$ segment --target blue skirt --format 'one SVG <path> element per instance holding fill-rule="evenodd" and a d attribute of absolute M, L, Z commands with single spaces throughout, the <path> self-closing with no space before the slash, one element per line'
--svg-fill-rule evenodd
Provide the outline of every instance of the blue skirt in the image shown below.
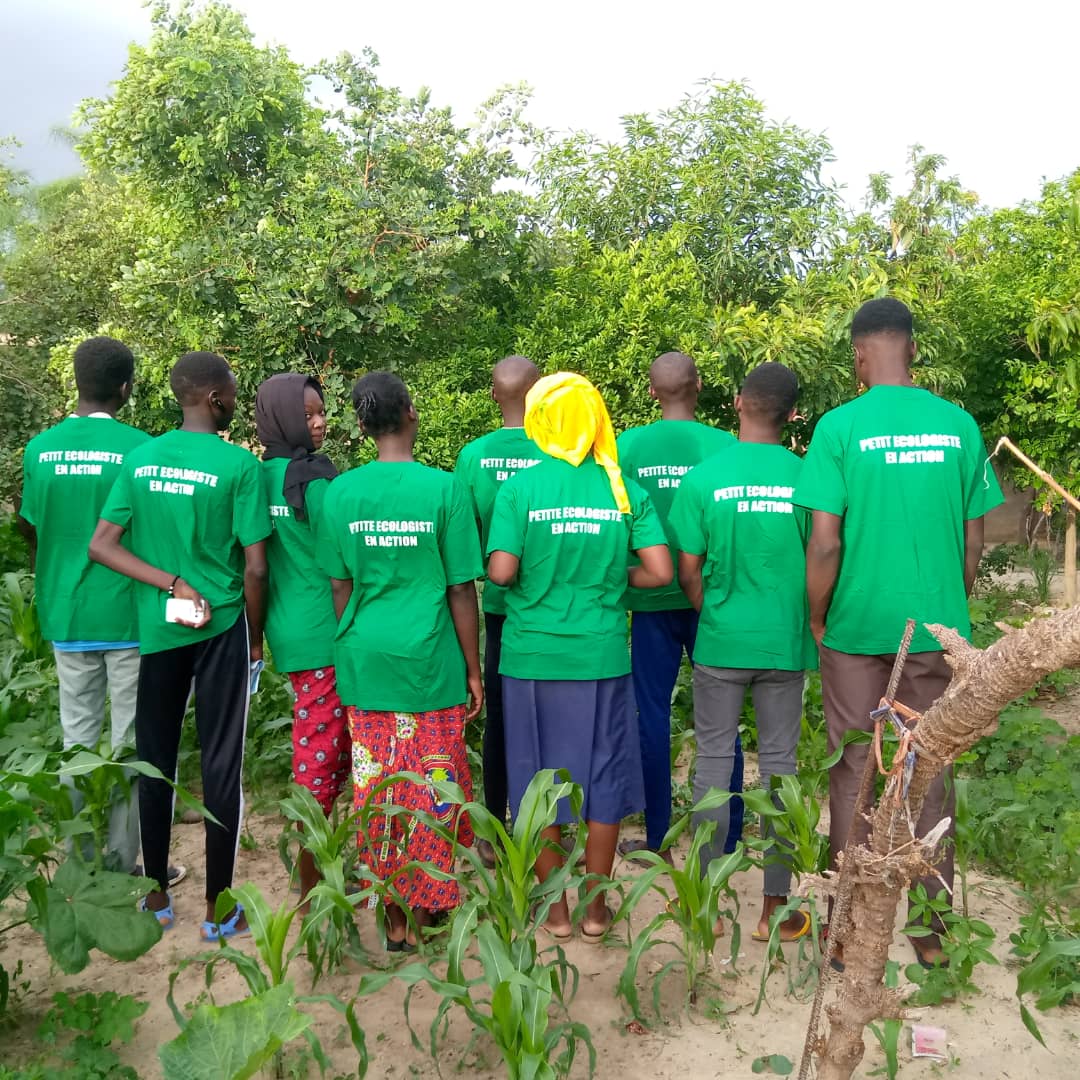
<path fill-rule="evenodd" d="M 502 683 L 507 767 L 511 810 L 515 818 L 526 788 L 540 769 L 565 769 L 584 792 L 583 817 L 602 824 L 618 824 L 624 817 L 643 810 L 645 801 L 635 698 L 630 674 L 620 677 L 597 680 L 526 680 L 503 676 Z M 567 800 L 561 800 L 557 822 L 564 825 L 574 820 Z"/>

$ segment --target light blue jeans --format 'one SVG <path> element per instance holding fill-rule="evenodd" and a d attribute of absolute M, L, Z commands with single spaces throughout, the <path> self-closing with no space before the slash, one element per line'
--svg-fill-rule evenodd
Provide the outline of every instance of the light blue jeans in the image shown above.
<path fill-rule="evenodd" d="M 59 685 L 60 717 L 65 748 L 80 746 L 96 751 L 103 733 L 108 698 L 111 722 L 110 745 L 114 758 L 134 746 L 134 720 L 140 660 L 138 648 L 78 652 L 54 651 Z M 132 776 L 131 783 L 118 784 L 111 807 L 105 862 L 108 868 L 128 873 L 134 870 L 139 854 L 140 840 L 136 781 Z M 82 798 L 68 779 L 75 811 L 81 810 Z"/>

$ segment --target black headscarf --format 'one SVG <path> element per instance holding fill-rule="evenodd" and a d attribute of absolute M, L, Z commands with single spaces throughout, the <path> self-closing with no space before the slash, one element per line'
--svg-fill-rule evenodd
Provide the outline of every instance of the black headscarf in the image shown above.
<path fill-rule="evenodd" d="M 289 458 L 284 481 L 284 499 L 300 519 L 305 518 L 305 495 L 307 486 L 313 479 L 333 479 L 339 473 L 327 455 L 314 452 L 304 407 L 304 390 L 311 385 L 323 397 L 322 388 L 315 378 L 299 373 L 276 374 L 263 382 L 258 389 L 255 410 L 258 437 L 264 448 L 263 459 Z"/>

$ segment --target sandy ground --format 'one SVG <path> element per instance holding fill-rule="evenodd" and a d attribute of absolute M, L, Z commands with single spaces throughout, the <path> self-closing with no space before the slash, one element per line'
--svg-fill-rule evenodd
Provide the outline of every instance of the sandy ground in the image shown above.
<path fill-rule="evenodd" d="M 582 975 L 579 992 L 571 1007 L 571 1016 L 589 1026 L 598 1056 L 597 1077 L 630 1080 L 749 1077 L 754 1057 L 778 1052 L 799 1063 L 809 1015 L 809 1001 L 787 995 L 788 978 L 782 969 L 770 977 L 768 1002 L 754 1015 L 765 947 L 748 939 L 758 912 L 758 877 L 747 873 L 738 883 L 742 905 L 743 946 L 735 971 L 727 958 L 728 940 L 718 944 L 715 967 L 717 985 L 691 1013 L 680 1009 L 680 976 L 671 976 L 664 989 L 665 1020 L 653 1022 L 651 1030 L 635 1033 L 614 990 L 627 953 L 623 945 L 593 947 L 574 939 L 565 950 Z M 952 1059 L 944 1064 L 911 1059 L 907 1025 L 901 1038 L 901 1077 L 1075 1079 L 1080 1045 L 1080 1008 L 1065 1008 L 1038 1018 L 1050 1050 L 1042 1049 L 1022 1027 L 1014 996 L 1015 970 L 1008 960 L 1008 935 L 1018 923 L 1017 901 L 1006 883 L 976 876 L 972 891 L 973 912 L 995 926 L 1000 966 L 978 968 L 975 976 L 982 994 L 951 1004 L 917 1010 L 918 1021 L 946 1028 Z M 34 1055 L 33 1033 L 57 989 L 130 992 L 151 1005 L 138 1024 L 136 1038 L 121 1054 L 145 1079 L 160 1077 L 156 1047 L 178 1032 L 165 1001 L 169 976 L 182 959 L 200 952 L 202 828 L 178 825 L 174 837 L 174 859 L 189 866 L 189 877 L 176 889 L 177 926 L 148 954 L 133 963 L 120 964 L 98 954 L 80 976 L 66 977 L 53 970 L 39 939 L 25 928 L 4 936 L 4 964 L 10 968 L 21 958 L 32 988 L 15 1003 L 16 1027 L 0 1034 L 0 1062 L 13 1066 Z M 437 1077 L 433 1060 L 411 1045 L 403 1019 L 402 992 L 393 986 L 358 1005 L 371 1056 L 369 1077 Z M 248 822 L 255 850 L 241 850 L 237 880 L 256 882 L 274 904 L 285 898 L 287 887 L 275 849 L 282 823 L 274 817 L 256 816 Z M 482 1039 L 471 1046 L 468 1024 L 453 1023 L 441 1056 L 442 1071 L 484 1078 L 505 1076 L 493 1046 Z M 338 1074 L 355 1076 L 357 1061 L 339 1015 L 327 1006 L 316 1006 L 317 1030 Z M 193 1004 L 204 990 L 201 965 L 191 965 L 178 980 L 177 1001 Z M 241 997 L 245 988 L 232 971 L 223 967 L 213 986 L 219 1004 Z M 351 997 L 361 968 L 324 980 L 315 992 Z M 426 990 L 417 995 L 412 1022 L 424 1036 L 436 1001 Z M 873 1076 L 884 1060 L 875 1040 L 868 1035 L 868 1051 L 857 1077 Z M 369 915 L 363 914 L 362 936 L 375 964 L 384 962 Z M 301 994 L 311 989 L 306 959 L 297 957 L 290 971 Z M 660 897 L 650 897 L 633 921 L 638 928 L 660 908 Z M 898 935 L 892 956 L 906 966 L 913 959 L 909 944 Z M 588 1072 L 583 1055 L 571 1075 L 584 1078 Z M 616 873 L 632 877 L 633 866 L 621 862 Z M 668 956 L 658 954 L 648 970 L 655 971 Z M 309 1075 L 319 1074 L 311 1061 Z"/>

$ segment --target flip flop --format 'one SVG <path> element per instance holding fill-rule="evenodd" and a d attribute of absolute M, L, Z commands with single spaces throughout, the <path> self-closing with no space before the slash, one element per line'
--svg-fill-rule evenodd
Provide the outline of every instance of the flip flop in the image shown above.
<path fill-rule="evenodd" d="M 536 928 L 536 933 L 544 933 L 555 941 L 560 943 L 568 941 L 572 938 L 573 934 L 572 927 L 563 933 L 557 933 L 544 923 L 537 923 Z M 536 922 L 537 916 L 537 908 L 533 907 L 531 914 L 532 921 Z"/>
<path fill-rule="evenodd" d="M 241 929 L 238 924 L 244 910 L 242 904 L 237 903 L 234 913 L 230 918 L 220 923 L 204 920 L 201 925 L 200 934 L 202 940 L 207 941 L 226 940 L 251 936 L 251 928 L 246 926 Z"/>
<path fill-rule="evenodd" d="M 581 933 L 581 939 L 584 944 L 597 945 L 601 944 L 611 930 L 615 917 L 615 911 L 609 906 L 605 906 L 610 919 L 606 927 L 599 933 L 588 933 L 582 926 Z"/>
<path fill-rule="evenodd" d="M 780 937 L 781 943 L 790 943 L 796 941 L 805 936 L 810 931 L 812 924 L 812 920 L 809 912 L 804 909 L 797 909 L 798 913 L 803 916 L 803 925 L 790 937 Z M 769 934 L 762 935 L 759 931 L 755 930 L 751 935 L 752 940 L 758 942 L 767 942 L 771 939 Z"/>
<path fill-rule="evenodd" d="M 166 907 L 158 910 L 149 909 L 144 896 L 139 902 L 139 911 L 151 911 L 155 916 L 163 931 L 168 931 L 172 929 L 175 922 L 175 918 L 171 894 L 166 893 L 168 901 Z"/>
<path fill-rule="evenodd" d="M 932 961 L 927 960 L 915 949 L 917 963 L 925 970 L 933 970 L 936 968 L 948 968 L 950 965 L 949 958 L 944 956 L 940 960 Z"/>

